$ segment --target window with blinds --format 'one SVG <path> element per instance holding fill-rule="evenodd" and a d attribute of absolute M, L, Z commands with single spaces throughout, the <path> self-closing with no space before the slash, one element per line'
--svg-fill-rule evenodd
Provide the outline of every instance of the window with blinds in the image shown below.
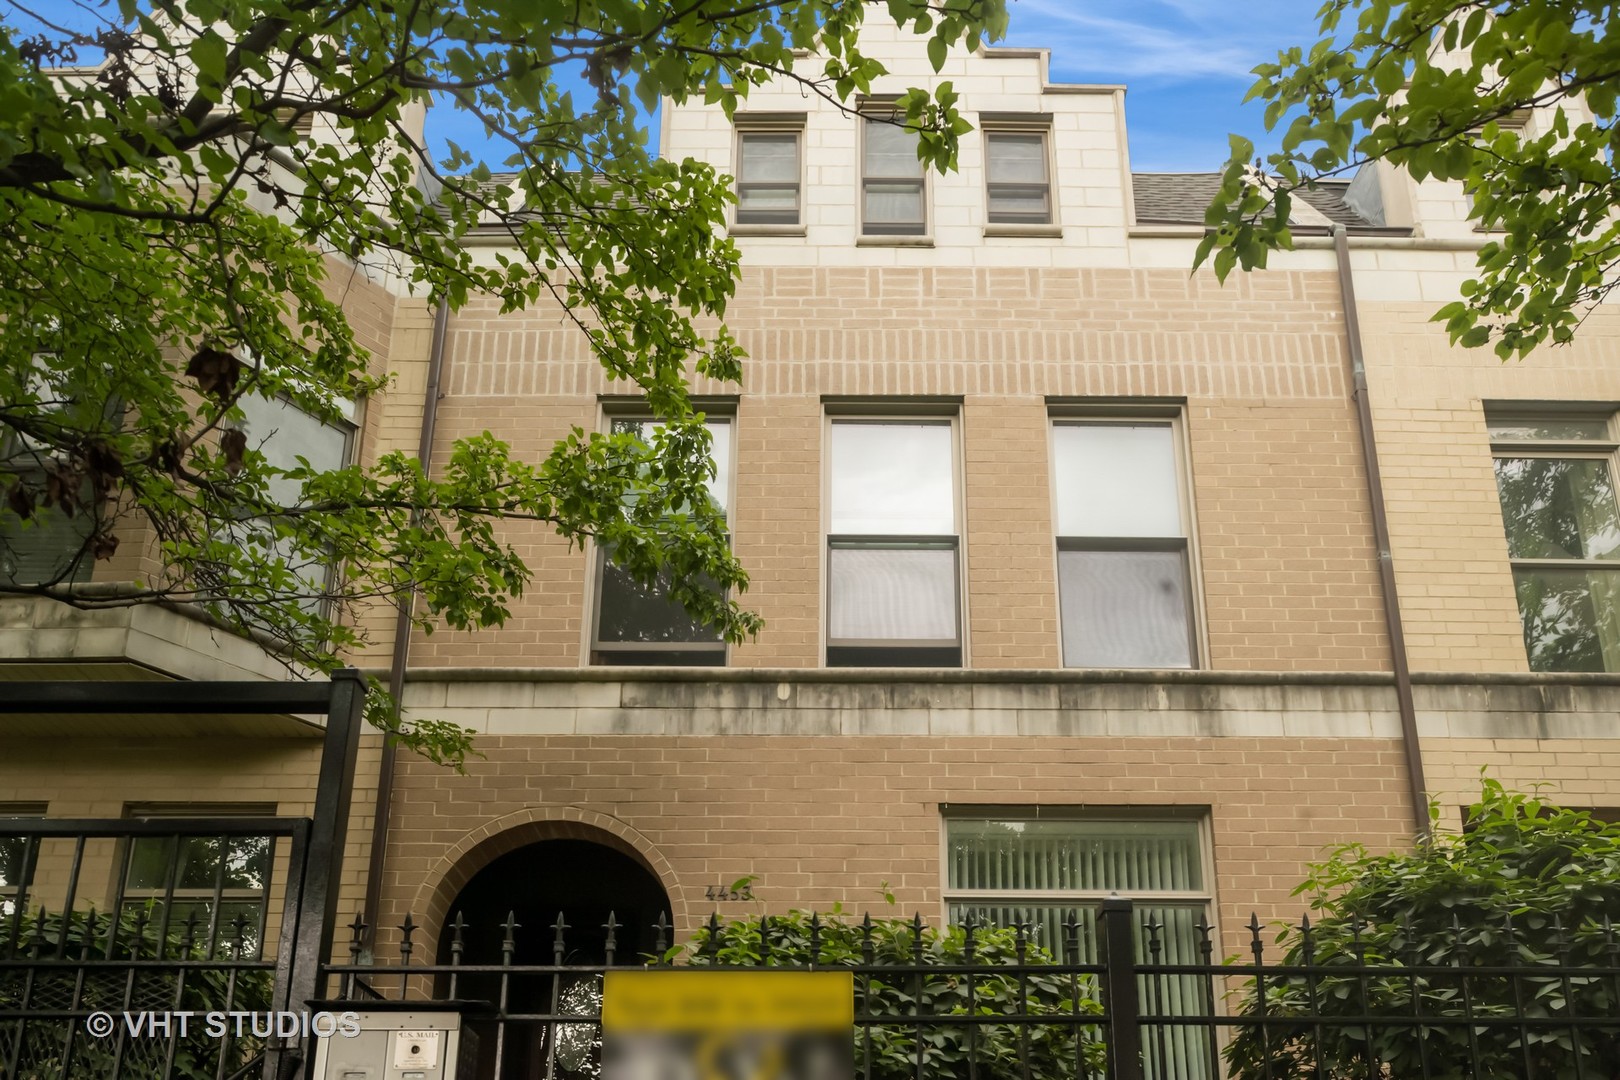
<path fill-rule="evenodd" d="M 953 421 L 947 418 L 877 420 L 833 418 L 829 433 L 830 526 L 827 557 L 828 666 L 899 666 L 954 667 L 962 665 L 959 550 Z"/>
<path fill-rule="evenodd" d="M 1077 955 L 1080 963 L 1097 962 L 1096 916 L 1101 900 L 1115 895 L 1135 901 L 1138 926 L 1157 925 L 1158 955 L 1150 958 L 1147 933 L 1138 932 L 1138 960 L 1168 965 L 1204 963 L 1198 926 L 1208 919 L 1212 900 L 1205 863 L 1202 822 L 1192 819 L 1038 819 L 1004 816 L 987 818 L 951 818 L 946 821 L 946 902 L 950 922 L 1000 926 L 1025 925 L 1033 941 L 1060 957 Z M 1180 1080 L 1209 1075 L 1210 1061 L 1205 1034 L 1190 1027 L 1166 1027 L 1162 1062 L 1155 1045 L 1147 1074 Z M 1207 1009 L 1207 992 L 1195 977 L 1170 976 L 1155 981 L 1167 1015 L 1196 1015 Z"/>

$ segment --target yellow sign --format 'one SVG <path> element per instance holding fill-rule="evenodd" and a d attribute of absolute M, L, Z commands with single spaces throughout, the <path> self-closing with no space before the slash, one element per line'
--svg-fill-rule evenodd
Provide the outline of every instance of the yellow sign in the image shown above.
<path fill-rule="evenodd" d="M 689 1077 L 693 1080 L 849 1080 L 853 1075 L 853 975 L 846 971 L 689 969 L 619 970 L 607 972 L 602 1006 L 603 1080 L 641 1080 L 648 1077 Z"/>

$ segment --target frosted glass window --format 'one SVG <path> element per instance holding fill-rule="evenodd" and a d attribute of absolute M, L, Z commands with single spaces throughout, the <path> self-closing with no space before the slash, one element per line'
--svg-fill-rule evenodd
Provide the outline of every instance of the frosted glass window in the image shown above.
<path fill-rule="evenodd" d="M 957 558 L 953 548 L 833 548 L 829 552 L 830 597 L 829 634 L 837 642 L 954 642 L 957 638 Z"/>
<path fill-rule="evenodd" d="M 1058 534 L 1066 536 L 1111 537 L 1175 537 L 1184 535 L 1172 428 L 1167 424 L 1145 425 L 1115 424 L 1057 424 L 1053 431 L 1054 461 Z"/>
<path fill-rule="evenodd" d="M 986 168 L 989 205 L 989 220 L 993 223 L 1047 224 L 1051 222 L 1050 191 L 1046 154 L 1046 136 L 1042 133 L 987 132 L 985 138 Z"/>
<path fill-rule="evenodd" d="M 1059 550 L 1058 565 L 1064 665 L 1071 667 L 1122 668 L 1183 668 L 1192 666 L 1186 563 L 1182 551 L 1125 551 Z"/>
<path fill-rule="evenodd" d="M 1488 431 L 1491 439 L 1499 441 L 1538 441 L 1567 440 L 1606 441 L 1610 439 L 1608 421 L 1603 419 L 1567 418 L 1544 418 L 1540 419 L 1513 419 L 1488 421 Z"/>
<path fill-rule="evenodd" d="M 949 422 L 875 422 L 835 421 L 831 428 L 831 531 L 836 534 L 865 535 L 955 535 L 956 527 L 952 434 Z"/>
<path fill-rule="evenodd" d="M 744 132 L 740 134 L 737 222 L 741 224 L 799 224 L 800 176 L 799 149 L 799 133 Z"/>

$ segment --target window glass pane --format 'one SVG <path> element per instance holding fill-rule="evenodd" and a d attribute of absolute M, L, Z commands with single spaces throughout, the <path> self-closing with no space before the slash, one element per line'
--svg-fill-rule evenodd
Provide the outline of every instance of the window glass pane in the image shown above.
<path fill-rule="evenodd" d="M 1620 516 L 1606 460 L 1597 459 L 1539 458 L 1496 458 L 1495 466 L 1510 555 L 1518 559 L 1568 558 L 1607 559 L 1620 556 Z"/>
<path fill-rule="evenodd" d="M 865 185 L 864 220 L 869 224 L 921 224 L 924 219 L 921 183 L 911 182 L 886 182 L 870 181 Z"/>
<path fill-rule="evenodd" d="M 1169 425 L 1059 424 L 1053 431 L 1058 534 L 1065 536 L 1137 537 L 1171 537 L 1183 535 L 1173 435 Z"/>
<path fill-rule="evenodd" d="M 1037 134 L 992 133 L 987 136 L 987 175 L 990 183 L 1026 183 L 1045 184 L 1048 180 L 1044 152 L 1044 136 Z"/>
<path fill-rule="evenodd" d="M 992 189 L 989 196 L 989 209 L 992 220 L 1003 217 L 1021 220 L 1038 218 L 1044 220 L 1048 217 L 1046 189 L 1037 187 L 1006 186 Z"/>
<path fill-rule="evenodd" d="M 1620 671 L 1620 571 L 1520 569 L 1514 572 L 1517 597 L 1530 666 L 1534 671 Z"/>
<path fill-rule="evenodd" d="M 1204 887 L 1198 824 L 1192 821 L 1146 821 L 978 820 L 952 819 L 947 822 L 947 884 L 951 890 L 1089 890 L 1132 894 L 1155 891 L 1201 891 Z"/>
<path fill-rule="evenodd" d="M 923 176 L 921 163 L 918 157 L 918 134 L 886 119 L 868 118 L 865 123 L 865 159 L 864 176 L 869 177 L 892 178 L 919 178 Z"/>
<path fill-rule="evenodd" d="M 316 471 L 336 470 L 347 463 L 347 432 L 325 424 L 282 399 L 249 394 L 240 398 L 239 405 L 244 414 L 243 430 L 247 436 L 249 447 L 264 455 L 270 465 L 285 470 L 298 468 L 297 458 L 302 455 Z M 284 506 L 294 505 L 299 501 L 302 483 L 278 478 L 268 483 L 271 497 Z"/>
<path fill-rule="evenodd" d="M 15 894 L 25 882 L 25 876 L 30 858 L 30 842 L 26 837 L 0 837 L 0 894 Z M 5 824 L 0 821 L 0 828 Z"/>
<path fill-rule="evenodd" d="M 739 213 L 762 211 L 796 211 L 798 203 L 797 188 L 774 186 L 772 187 L 749 187 L 739 191 Z"/>
<path fill-rule="evenodd" d="M 175 837 L 143 837 L 132 840 L 126 887 L 132 890 L 166 890 L 175 849 Z"/>
<path fill-rule="evenodd" d="M 795 184 L 799 181 L 799 169 L 797 155 L 798 136 L 793 134 L 750 133 L 742 135 L 740 170 L 739 180 L 746 182 L 787 182 Z"/>
<path fill-rule="evenodd" d="M 269 881 L 272 842 L 269 837 L 237 837 L 229 839 L 225 866 L 224 885 L 225 889 L 242 889 L 265 890 Z"/>
<path fill-rule="evenodd" d="M 1494 440 L 1510 441 L 1515 440 L 1592 440 L 1607 441 L 1610 437 L 1608 431 L 1608 421 L 1600 419 L 1549 418 L 1488 421 L 1489 436 Z"/>
<path fill-rule="evenodd" d="M 1058 561 L 1064 664 L 1071 667 L 1188 667 L 1192 666 L 1186 562 L 1181 551 L 1059 551 Z"/>
<path fill-rule="evenodd" d="M 602 564 L 597 640 L 604 643 L 699 642 L 716 642 L 720 640 L 717 632 L 692 619 L 683 606 L 667 598 L 668 578 L 663 576 L 650 588 L 641 585 L 626 572 L 613 564 L 603 555 Z"/>
<path fill-rule="evenodd" d="M 227 839 L 220 837 L 182 837 L 179 842 L 180 860 L 178 866 L 177 887 L 181 889 L 213 889 Z"/>
<path fill-rule="evenodd" d="M 729 492 L 731 477 L 731 424 L 728 418 L 711 418 L 704 421 L 711 438 L 710 457 L 715 466 L 715 474 L 708 483 L 710 497 L 724 511 L 729 511 Z M 655 433 L 663 426 L 650 419 L 618 417 L 610 420 L 610 433 L 615 434 L 633 434 L 650 445 Z"/>
<path fill-rule="evenodd" d="M 948 548 L 833 548 L 829 552 L 829 641 L 953 642 L 957 637 L 957 572 L 955 551 Z"/>
<path fill-rule="evenodd" d="M 838 421 L 831 426 L 831 532 L 848 535 L 954 535 L 956 531 L 951 425 L 947 422 L 890 423 Z"/>

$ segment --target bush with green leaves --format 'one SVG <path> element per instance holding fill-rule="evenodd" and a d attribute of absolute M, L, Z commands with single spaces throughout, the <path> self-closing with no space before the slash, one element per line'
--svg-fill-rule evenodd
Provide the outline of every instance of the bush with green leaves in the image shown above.
<path fill-rule="evenodd" d="M 208 1033 L 203 1013 L 232 1010 L 265 1012 L 272 1001 L 272 971 L 243 965 L 235 958 L 240 940 L 244 957 L 252 956 L 252 943 L 245 930 L 221 925 L 214 957 L 208 957 L 206 924 L 164 926 L 149 906 L 127 909 L 115 917 L 80 911 L 62 913 L 29 912 L 16 927 L 15 954 L 10 952 L 14 929 L 12 917 L 0 916 L 0 1014 L 74 1011 L 73 1017 L 42 1017 L 0 1025 L 0 1062 L 18 1061 L 12 1080 L 56 1080 L 60 1077 L 113 1077 L 115 1055 L 120 1056 L 119 1080 L 215 1080 L 222 1054 L 228 1076 L 258 1053 L 264 1041 L 247 1034 L 227 1039 Z M 193 1011 L 183 1038 L 175 1027 L 170 1067 L 170 1038 L 147 1035 L 120 1039 L 125 1013 Z M 80 967 L 80 963 L 134 960 L 216 961 L 219 965 L 186 968 L 183 984 L 177 968 L 142 968 L 130 977 L 131 967 Z M 116 1022 L 113 1036 L 93 1038 L 82 1025 L 84 1013 L 109 1012 Z M 31 960 L 58 956 L 62 965 L 32 970 L 8 966 L 6 959 Z"/>
<path fill-rule="evenodd" d="M 1620 1028 L 1571 1025 L 1561 1021 L 1620 1017 L 1620 978 L 1581 973 L 1580 967 L 1620 966 L 1614 919 L 1620 918 L 1620 827 L 1487 781 L 1461 832 L 1441 832 L 1417 850 L 1374 855 L 1358 844 L 1338 848 L 1295 892 L 1310 894 L 1317 919 L 1308 928 L 1288 928 L 1282 933 L 1283 965 L 1316 964 L 1315 975 L 1268 976 L 1262 1000 L 1252 982 L 1238 1004 L 1239 1016 L 1269 1018 L 1265 1027 L 1244 1025 L 1225 1051 L 1235 1078 L 1426 1076 L 1439 1080 L 1476 1076 L 1613 1078 L 1620 1055 Z M 1419 1024 L 1415 1016 L 1430 1018 L 1479 1017 L 1483 1024 Z M 1476 970 L 1495 966 L 1533 969 L 1515 978 Z M 1352 970 L 1363 962 L 1386 972 L 1366 979 Z M 1347 1022 L 1361 1015 L 1392 1018 L 1388 1025 Z M 1401 968 L 1445 968 L 1449 971 L 1406 975 Z M 1490 1022 L 1524 1016 L 1530 1024 Z M 1313 1014 L 1331 1021 L 1319 1026 L 1309 1021 Z"/>
<path fill-rule="evenodd" d="M 970 1056 L 982 1080 L 1014 1080 L 1031 1075 L 1046 1080 L 1066 1080 L 1103 1070 L 1103 1043 L 1095 1020 L 1102 1012 L 1093 980 L 1083 975 L 997 972 L 1012 965 L 1039 968 L 1057 963 L 1047 950 L 1026 941 L 1021 944 L 1014 928 L 975 927 L 970 938 L 961 925 L 942 930 L 897 917 L 852 921 L 837 906 L 827 917 L 796 910 L 784 916 L 714 923 L 665 956 L 694 966 L 843 967 L 895 967 L 893 974 L 861 972 L 855 976 L 855 1015 L 882 1018 L 856 1027 L 854 1059 L 866 1080 L 907 1080 L 920 1074 L 943 1079 L 970 1076 Z M 1029 1024 L 951 1024 L 949 1016 L 1020 1015 L 1050 1017 L 1052 1022 Z M 937 1018 L 919 1026 L 908 1018 L 918 1014 Z M 955 969 L 966 966 L 986 969 L 971 976 Z"/>

